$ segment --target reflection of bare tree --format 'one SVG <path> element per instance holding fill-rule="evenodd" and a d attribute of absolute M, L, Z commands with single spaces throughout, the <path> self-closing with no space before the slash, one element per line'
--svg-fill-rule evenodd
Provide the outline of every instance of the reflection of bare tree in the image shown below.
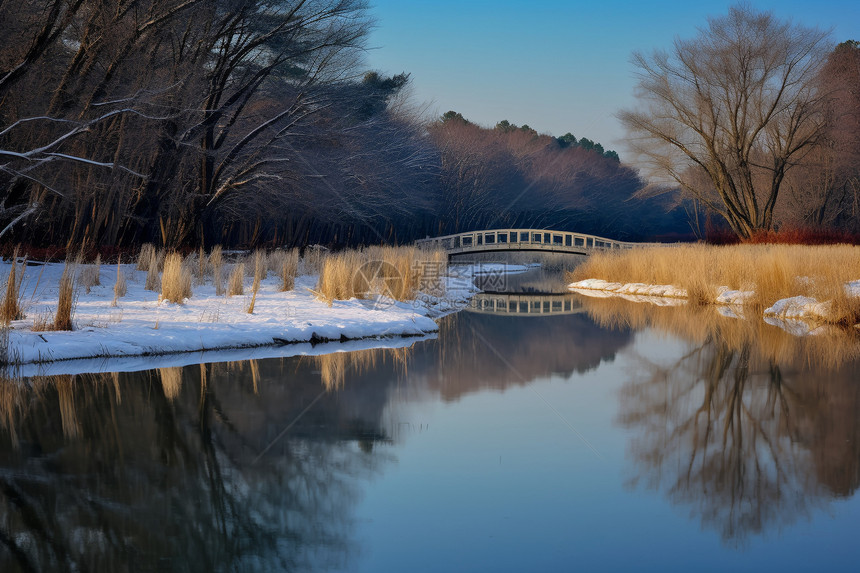
<path fill-rule="evenodd" d="M 179 570 L 186 571 L 319 569 L 344 563 L 350 549 L 350 509 L 359 497 L 355 477 L 370 475 L 379 464 L 381 453 L 368 454 L 354 428 L 375 429 L 374 409 L 366 420 L 361 412 L 344 412 L 336 400 L 324 395 L 307 418 L 294 419 L 320 392 L 320 377 L 297 360 L 246 365 L 251 372 L 243 381 L 236 377 L 240 365 L 209 365 L 149 373 L 32 379 L 26 384 L 4 381 L 0 395 L 0 565 L 2 571 L 85 570 Z M 279 437 L 279 432 L 293 420 L 295 431 Z"/>
<path fill-rule="evenodd" d="M 857 445 L 860 441 L 857 423 L 831 425 L 827 419 L 833 415 L 831 393 L 857 377 L 857 361 L 844 363 L 829 374 L 827 382 L 822 383 L 819 370 L 810 369 L 807 363 L 766 359 L 751 343 L 735 344 L 720 336 L 709 336 L 673 364 L 659 365 L 644 359 L 639 374 L 621 391 L 621 423 L 637 432 L 630 448 L 640 474 L 633 483 L 643 480 L 650 487 L 663 491 L 673 503 L 686 506 L 707 526 L 718 530 L 726 542 L 741 543 L 749 535 L 791 523 L 826 502 L 831 493 L 846 493 L 858 488 Z M 822 458 L 829 458 L 833 452 L 839 456 L 824 463 L 832 467 L 854 468 L 849 486 L 842 475 L 835 480 L 822 479 Z M 852 407 L 858 405 L 858 390 L 852 389 Z M 852 445 L 824 453 L 830 445 Z M 852 422 L 857 409 L 847 415 Z"/>

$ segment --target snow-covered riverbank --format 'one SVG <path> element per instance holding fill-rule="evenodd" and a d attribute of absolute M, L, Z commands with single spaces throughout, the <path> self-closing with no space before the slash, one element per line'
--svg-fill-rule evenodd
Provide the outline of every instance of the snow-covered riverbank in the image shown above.
<path fill-rule="evenodd" d="M 472 280 L 474 276 L 488 272 L 522 272 L 528 269 L 509 266 L 491 270 L 473 267 L 451 267 L 449 275 L 440 279 L 445 293 L 421 294 L 412 302 L 399 302 L 388 299 L 334 301 L 330 306 L 311 291 L 316 283 L 316 276 L 299 276 L 292 292 L 278 292 L 279 278 L 273 277 L 263 280 L 255 300 L 253 315 L 247 312 L 251 298 L 248 287 L 244 296 L 216 296 L 213 284 L 196 285 L 192 296 L 181 305 L 159 300 L 159 294 L 144 289 L 146 272 L 134 270 L 134 265 L 123 265 L 121 272 L 127 277 L 128 292 L 112 306 L 117 267 L 102 265 L 100 275 L 101 286 L 92 286 L 89 293 L 79 289 L 73 322 L 74 331 L 36 331 L 33 327 L 38 321 L 49 322 L 57 307 L 59 280 L 63 270 L 63 264 L 28 266 L 21 288 L 21 299 L 27 318 L 14 321 L 8 335 L 7 354 L 9 361 L 19 365 L 85 359 L 138 357 L 219 350 L 257 348 L 299 343 L 429 336 L 438 331 L 435 319 L 463 308 L 478 290 Z M 12 264 L 2 263 L 0 273 L 7 276 Z"/>
<path fill-rule="evenodd" d="M 598 279 L 587 279 L 568 284 L 569 290 L 585 296 L 598 297 L 618 297 L 639 302 L 655 302 L 659 305 L 662 298 L 680 302 L 687 300 L 688 294 L 685 289 L 670 285 L 648 285 L 641 283 L 626 283 L 610 282 Z M 831 303 L 827 301 L 819 301 L 811 297 L 803 296 L 796 296 L 775 301 L 763 311 L 764 317 L 777 319 L 781 321 L 790 320 L 822 321 L 827 322 L 830 318 Z M 740 306 L 746 303 L 756 294 L 752 291 L 733 290 L 728 287 L 721 287 L 716 290 L 717 296 L 710 303 L 727 306 Z M 846 283 L 845 290 L 849 296 L 860 297 L 860 280 Z"/>

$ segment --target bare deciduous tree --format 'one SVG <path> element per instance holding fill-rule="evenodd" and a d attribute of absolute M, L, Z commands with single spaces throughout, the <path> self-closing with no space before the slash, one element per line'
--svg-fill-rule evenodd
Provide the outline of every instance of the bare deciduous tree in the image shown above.
<path fill-rule="evenodd" d="M 708 25 L 691 40 L 676 39 L 671 51 L 659 50 L 650 55 L 635 53 L 633 61 L 638 71 L 638 95 L 642 104 L 639 108 L 621 112 L 619 117 L 631 135 L 632 145 L 652 175 L 672 182 L 722 216 L 741 238 L 773 227 L 773 213 L 786 174 L 821 137 L 825 123 L 820 104 L 823 97 L 816 80 L 829 45 L 829 33 L 777 19 L 773 14 L 757 12 L 744 4 L 731 7 L 727 16 L 709 19 Z M 685 171 L 692 166 L 707 175 L 705 186 L 692 184 Z"/>

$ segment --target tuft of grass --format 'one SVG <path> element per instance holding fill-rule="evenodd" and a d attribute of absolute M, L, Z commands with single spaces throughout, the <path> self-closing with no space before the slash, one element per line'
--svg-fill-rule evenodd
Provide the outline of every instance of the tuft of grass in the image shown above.
<path fill-rule="evenodd" d="M 245 258 L 246 266 L 246 272 L 248 277 L 254 277 L 259 273 L 264 281 L 267 277 L 268 267 L 268 255 L 263 249 L 258 249 Z"/>
<path fill-rule="evenodd" d="M 167 255 L 165 259 L 161 282 L 161 299 L 178 304 L 182 304 L 186 298 L 192 297 L 192 290 L 191 286 L 192 278 L 190 269 L 183 262 L 183 257 L 178 253 L 174 252 Z"/>
<path fill-rule="evenodd" d="M 275 251 L 269 257 L 269 265 L 271 270 L 278 273 L 280 280 L 279 291 L 282 292 L 293 290 L 295 283 L 295 279 L 298 273 L 299 256 L 298 249 L 293 249 L 289 251 Z"/>
<path fill-rule="evenodd" d="M 329 250 L 319 245 L 312 245 L 305 248 L 300 263 L 302 275 L 311 274 L 316 274 L 320 273 L 323 265 L 323 262 L 329 254 Z"/>
<path fill-rule="evenodd" d="M 360 268 L 365 261 L 364 257 L 357 250 L 327 255 L 320 263 L 319 278 L 316 287 L 316 293 L 331 306 L 334 300 L 347 300 L 355 297 L 357 291 L 369 292 L 370 288 L 367 282 L 361 282 Z"/>
<path fill-rule="evenodd" d="M 146 266 L 147 273 L 145 285 L 145 289 L 155 292 L 158 292 L 159 288 L 159 257 L 156 251 L 153 248 L 149 253 L 149 262 L 147 268 Z"/>
<path fill-rule="evenodd" d="M 68 331 L 73 330 L 72 316 L 73 316 L 76 303 L 77 295 L 75 287 L 77 270 L 80 264 L 80 256 L 78 256 L 75 261 L 71 263 L 67 260 L 60 280 L 59 287 L 58 307 L 53 322 L 47 329 Z"/>
<path fill-rule="evenodd" d="M 20 271 L 18 269 L 18 248 L 16 247 L 13 255 L 11 268 L 7 278 L 2 301 L 0 301 L 0 325 L 4 326 L 8 326 L 11 321 L 24 318 L 24 314 L 20 298 L 21 286 L 26 265 L 26 260 L 22 261 Z"/>
<path fill-rule="evenodd" d="M 117 264 L 117 275 L 114 290 L 114 297 L 111 306 L 116 307 L 118 303 L 118 299 L 121 298 L 127 294 L 127 287 L 126 280 L 121 268 L 121 254 Z"/>
<path fill-rule="evenodd" d="M 241 295 L 244 294 L 244 269 L 245 265 L 242 263 L 238 263 L 234 265 L 228 281 L 228 285 L 227 296 Z"/>
<path fill-rule="evenodd" d="M 252 289 L 252 297 L 247 312 L 249 314 L 253 314 L 257 295 L 260 287 L 261 281 L 265 278 L 267 270 L 267 261 L 265 253 L 259 250 L 255 252 L 254 279 Z"/>
<path fill-rule="evenodd" d="M 147 243 L 141 246 L 138 256 L 136 270 L 143 271 L 149 271 L 151 260 L 156 253 L 154 245 Z"/>
<path fill-rule="evenodd" d="M 322 259 L 316 293 L 331 305 L 334 300 L 345 300 L 351 298 L 367 298 L 380 295 L 400 301 L 413 300 L 422 289 L 439 294 L 443 288 L 441 279 L 446 272 L 445 254 L 433 251 L 425 251 L 410 247 L 369 247 L 361 251 L 346 251 L 329 255 Z"/>
<path fill-rule="evenodd" d="M 686 288 L 692 302 L 712 303 L 720 286 L 735 290 L 754 291 L 756 295 L 746 304 L 759 313 L 778 300 L 795 296 L 809 296 L 821 301 L 832 301 L 833 314 L 832 321 L 850 320 L 855 302 L 845 291 L 845 284 L 860 278 L 860 247 L 845 245 L 746 244 L 717 246 L 699 244 L 614 251 L 595 254 L 566 276 L 569 282 L 592 278 L 613 282 L 670 285 Z"/>

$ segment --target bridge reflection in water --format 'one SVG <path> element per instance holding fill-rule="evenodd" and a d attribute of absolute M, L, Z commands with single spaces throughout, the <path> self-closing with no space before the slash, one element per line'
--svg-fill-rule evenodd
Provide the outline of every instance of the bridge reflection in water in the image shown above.
<path fill-rule="evenodd" d="M 516 316 L 527 316 L 568 315 L 585 313 L 582 304 L 576 295 L 540 294 L 532 294 L 480 293 L 473 298 L 466 310 L 470 312 L 485 314 Z"/>

